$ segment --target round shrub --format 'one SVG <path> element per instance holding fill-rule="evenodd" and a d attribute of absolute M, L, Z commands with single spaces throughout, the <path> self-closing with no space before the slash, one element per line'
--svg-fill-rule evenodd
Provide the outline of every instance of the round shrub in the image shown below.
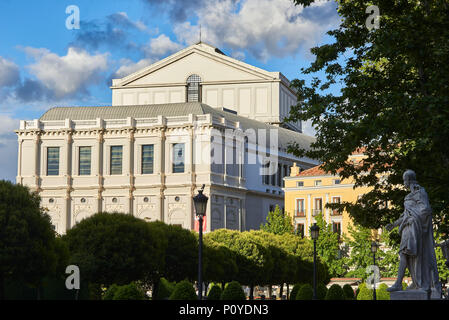
<path fill-rule="evenodd" d="M 146 298 L 144 291 L 140 288 L 134 283 L 130 283 L 130 284 L 122 286 L 118 286 L 115 290 L 112 300 L 145 300 Z"/>
<path fill-rule="evenodd" d="M 236 281 L 232 281 L 226 285 L 224 290 L 223 291 L 221 296 L 221 300 L 246 300 L 246 296 L 240 284 Z"/>
<path fill-rule="evenodd" d="M 154 294 L 153 299 L 156 300 L 168 300 L 168 299 L 173 292 L 176 284 L 175 282 L 170 282 L 166 279 L 164 278 L 160 278 L 158 287 L 157 291 L 152 294 Z"/>
<path fill-rule="evenodd" d="M 341 286 L 337 284 L 333 284 L 329 289 L 326 295 L 325 300 L 344 300 L 345 298 L 345 296 L 343 290 Z"/>
<path fill-rule="evenodd" d="M 326 295 L 328 291 L 327 287 L 323 283 L 319 283 L 317 286 L 317 299 L 320 300 L 325 300 Z"/>
<path fill-rule="evenodd" d="M 354 292 L 352 288 L 349 284 L 345 284 L 343 287 L 343 289 L 346 301 L 347 300 L 353 300 L 355 299 Z"/>
<path fill-rule="evenodd" d="M 388 286 L 384 283 L 380 284 L 376 291 L 376 299 L 379 300 L 390 300 L 390 294 L 387 290 Z"/>
<path fill-rule="evenodd" d="M 220 300 L 221 295 L 223 291 L 222 290 L 219 285 L 213 285 L 209 291 L 207 299 L 210 300 Z"/>
<path fill-rule="evenodd" d="M 301 286 L 296 296 L 296 300 L 312 300 L 313 298 L 313 289 L 311 285 L 309 284 L 305 284 Z"/>
<path fill-rule="evenodd" d="M 302 285 L 302 284 L 297 283 L 299 284 L 295 284 L 292 289 L 290 293 L 290 300 L 295 300 L 296 298 L 296 296 L 299 290 Z"/>
<path fill-rule="evenodd" d="M 373 290 L 368 288 L 365 283 L 365 285 L 364 286 L 360 286 L 359 289 L 360 289 L 358 294 L 357 296 L 357 300 L 373 300 Z"/>
<path fill-rule="evenodd" d="M 195 290 L 190 282 L 186 280 L 184 280 L 177 283 L 174 290 L 171 295 L 170 294 L 169 300 L 197 300 L 197 296 Z"/>

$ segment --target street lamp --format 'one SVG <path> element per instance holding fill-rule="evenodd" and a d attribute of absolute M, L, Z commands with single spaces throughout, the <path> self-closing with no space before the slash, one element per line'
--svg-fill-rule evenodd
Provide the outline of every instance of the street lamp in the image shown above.
<path fill-rule="evenodd" d="M 373 254 L 373 261 L 375 267 L 376 265 L 376 253 L 379 247 L 379 246 L 378 242 L 374 240 L 374 241 L 371 242 L 371 251 Z M 375 276 L 373 279 L 373 300 L 375 300 L 377 299 L 376 295 L 376 291 Z"/>
<path fill-rule="evenodd" d="M 316 240 L 318 239 L 319 235 L 319 228 L 315 222 L 312 227 L 310 229 L 311 237 L 313 241 L 314 245 L 313 265 L 313 300 L 317 300 L 316 280 L 317 276 L 316 265 Z"/>
<path fill-rule="evenodd" d="M 198 259 L 199 257 L 198 272 L 198 299 L 202 301 L 202 243 L 203 223 L 203 219 L 206 214 L 206 209 L 208 200 L 207 196 L 203 195 L 203 191 L 205 186 L 204 184 L 200 190 L 199 190 L 197 195 L 193 198 L 195 213 L 198 218 L 199 222 L 199 254 Z"/>

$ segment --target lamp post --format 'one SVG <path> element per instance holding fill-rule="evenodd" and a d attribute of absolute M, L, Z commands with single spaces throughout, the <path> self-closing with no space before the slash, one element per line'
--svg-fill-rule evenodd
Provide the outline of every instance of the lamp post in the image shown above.
<path fill-rule="evenodd" d="M 311 237 L 313 241 L 314 245 L 313 265 L 313 300 L 317 300 L 317 293 L 316 286 L 317 282 L 316 257 L 316 240 L 318 239 L 319 235 L 319 228 L 315 222 L 312 227 L 310 229 Z"/>
<path fill-rule="evenodd" d="M 377 241 L 373 240 L 371 244 L 371 251 L 373 254 L 373 263 L 375 267 L 376 265 L 376 253 L 378 249 L 379 245 Z M 374 276 L 373 281 L 373 300 L 375 300 L 377 299 L 376 294 L 376 286 L 375 282 L 376 278 Z"/>
<path fill-rule="evenodd" d="M 199 222 L 199 252 L 198 259 L 199 257 L 198 270 L 198 299 L 202 301 L 202 247 L 203 225 L 203 219 L 206 213 L 206 209 L 208 200 L 207 196 L 203 195 L 203 191 L 205 186 L 203 184 L 202 189 L 199 190 L 197 195 L 193 198 L 195 213 L 198 218 Z"/>

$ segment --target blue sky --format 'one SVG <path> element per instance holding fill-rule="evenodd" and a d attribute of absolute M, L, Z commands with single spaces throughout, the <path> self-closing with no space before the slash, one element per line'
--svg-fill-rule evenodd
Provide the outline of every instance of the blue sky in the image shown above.
<path fill-rule="evenodd" d="M 290 0 L 168 0 L 164 1 L 150 0 L 72 0 L 68 1 L 56 0 L 31 1 L 27 0 L 1 0 L 0 5 L 0 111 L 0 178 L 14 181 L 17 170 L 17 139 L 13 131 L 19 127 L 19 120 L 37 119 L 47 110 L 54 106 L 77 105 L 81 106 L 106 105 L 111 104 L 111 92 L 109 88 L 112 78 L 124 76 L 159 60 L 199 40 L 199 24 L 202 28 L 202 40 L 219 48 L 228 55 L 269 71 L 281 71 L 288 79 L 309 78 L 300 74 L 300 67 L 307 67 L 313 58 L 309 52 L 311 47 L 331 41 L 324 33 L 338 25 L 338 17 L 334 1 L 322 1 L 310 8 L 295 7 Z M 71 5 L 78 6 L 80 15 L 80 29 L 69 30 L 66 26 L 67 15 L 66 8 Z"/>

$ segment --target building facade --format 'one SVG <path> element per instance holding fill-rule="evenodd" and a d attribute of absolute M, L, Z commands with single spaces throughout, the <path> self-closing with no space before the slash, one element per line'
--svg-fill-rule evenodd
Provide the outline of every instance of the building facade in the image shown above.
<path fill-rule="evenodd" d="M 289 169 L 294 161 L 306 169 L 318 163 L 311 159 L 295 157 L 287 152 L 288 143 L 296 142 L 307 149 L 314 139 L 301 133 L 301 123 L 283 124 L 283 119 L 287 116 L 294 94 L 288 87 L 288 81 L 280 74 L 265 71 L 225 56 L 219 49 L 200 43 L 189 47 L 151 66 L 122 79 L 113 80 L 111 106 L 87 107 L 59 107 L 50 109 L 38 119 L 21 121 L 17 131 L 19 148 L 17 182 L 29 186 L 31 190 L 39 192 L 43 207 L 47 210 L 58 233 L 62 234 L 86 217 L 100 211 L 129 213 L 148 221 L 159 220 L 189 229 L 196 229 L 192 198 L 204 184 L 204 193 L 209 196 L 204 231 L 222 228 L 241 230 L 258 229 L 268 213 L 275 205 L 284 206 L 283 178 L 289 175 Z"/>
<path fill-rule="evenodd" d="M 359 187 L 354 190 L 354 181 L 351 179 L 343 179 L 337 175 L 329 174 L 322 170 L 319 165 L 312 168 L 303 170 L 295 163 L 290 172 L 290 176 L 284 178 L 285 184 L 285 211 L 292 217 L 295 228 L 299 234 L 309 237 L 310 228 L 316 221 L 314 217 L 321 213 L 327 224 L 332 224 L 332 230 L 340 234 L 344 233 L 348 235 L 348 227 L 351 222 L 349 214 L 345 211 L 334 210 L 326 207 L 327 203 L 356 202 L 360 196 L 370 191 L 369 187 Z M 363 154 L 353 154 L 350 160 L 359 161 L 363 158 Z"/>

